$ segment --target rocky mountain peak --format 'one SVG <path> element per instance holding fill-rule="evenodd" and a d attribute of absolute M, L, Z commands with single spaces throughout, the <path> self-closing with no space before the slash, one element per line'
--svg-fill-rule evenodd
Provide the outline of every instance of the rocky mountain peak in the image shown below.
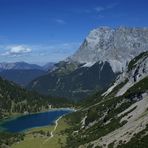
<path fill-rule="evenodd" d="M 134 28 L 126 27 L 111 28 L 109 27 L 101 27 L 95 29 L 90 32 L 80 47 L 77 51 L 71 58 L 74 61 L 76 61 L 80 63 L 86 63 L 86 65 L 92 65 L 89 63 L 94 63 L 99 61 L 103 61 L 103 62 L 107 61 L 111 66 L 114 72 L 121 72 L 126 66 L 128 62 L 136 56 L 140 54 L 140 53 L 148 50 L 148 28 L 144 28 L 132 27 Z"/>

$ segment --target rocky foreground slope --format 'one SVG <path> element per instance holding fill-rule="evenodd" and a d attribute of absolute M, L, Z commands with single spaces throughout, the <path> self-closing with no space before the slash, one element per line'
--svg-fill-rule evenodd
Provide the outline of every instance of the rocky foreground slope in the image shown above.
<path fill-rule="evenodd" d="M 148 138 L 148 52 L 144 52 L 132 60 L 126 68 L 126 70 L 119 76 L 111 87 L 107 91 L 102 94 L 99 93 L 93 96 L 86 102 L 82 105 L 82 109 L 68 117 L 67 118 L 70 122 L 72 126 L 71 130 L 68 131 L 69 137 L 67 143 L 67 147 L 71 145 L 74 148 L 78 147 L 81 148 L 110 148 L 114 147 L 123 148 L 148 148 L 148 142 L 147 144 Z"/>

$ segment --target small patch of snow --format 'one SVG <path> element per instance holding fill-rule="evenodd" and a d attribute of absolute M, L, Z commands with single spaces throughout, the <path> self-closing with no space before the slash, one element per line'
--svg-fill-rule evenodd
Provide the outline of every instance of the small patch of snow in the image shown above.
<path fill-rule="evenodd" d="M 81 67 L 90 67 L 94 65 L 96 63 L 92 62 L 89 62 L 85 64 Z"/>

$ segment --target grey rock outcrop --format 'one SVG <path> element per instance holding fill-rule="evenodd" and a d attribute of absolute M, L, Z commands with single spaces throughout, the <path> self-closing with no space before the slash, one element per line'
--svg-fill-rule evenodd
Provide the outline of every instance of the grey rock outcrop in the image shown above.
<path fill-rule="evenodd" d="M 142 52 L 147 51 L 148 49 L 148 28 L 137 28 L 123 27 L 115 28 L 105 27 L 101 27 L 91 31 L 84 41 L 83 43 L 75 54 L 70 57 L 71 59 L 80 63 L 86 63 L 86 66 L 92 66 L 95 62 L 102 61 L 107 61 L 111 66 L 114 72 L 120 72 L 125 68 L 129 61 Z"/>

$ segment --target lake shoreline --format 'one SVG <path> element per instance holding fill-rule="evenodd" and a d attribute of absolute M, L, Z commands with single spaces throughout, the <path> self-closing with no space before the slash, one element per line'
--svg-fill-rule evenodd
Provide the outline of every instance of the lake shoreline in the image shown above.
<path fill-rule="evenodd" d="M 6 118 L 2 119 L 0 119 L 0 126 L 2 122 L 9 121 L 17 118 L 23 116 L 27 115 L 31 115 L 43 113 L 57 110 L 73 110 L 74 112 L 77 111 L 75 108 L 71 108 L 67 107 L 68 108 L 52 108 L 47 110 L 43 110 L 39 112 L 23 113 L 16 113 L 18 112 L 14 113 L 13 113 Z"/>
<path fill-rule="evenodd" d="M 7 119 L 1 120 L 0 123 L 0 132 L 12 132 L 7 129 L 8 128 L 3 127 L 3 125 L 14 120 L 16 120 L 22 117 L 28 116 L 31 115 L 29 116 L 33 115 L 44 114 L 51 112 L 58 111 L 71 111 L 68 113 L 63 114 L 65 115 L 60 116 L 57 118 L 56 119 L 56 120 L 53 120 L 53 123 L 49 123 L 49 125 L 45 125 L 41 126 L 43 125 L 33 127 L 29 128 L 31 127 L 25 129 L 21 131 L 18 132 L 22 133 L 20 132 L 24 133 L 23 132 L 25 133 L 31 131 L 31 130 L 43 127 L 47 127 L 55 125 L 57 120 L 58 120 L 64 116 L 72 112 L 76 112 L 77 110 L 74 108 L 55 108 L 48 110 L 35 113 L 22 114 L 18 114 L 14 116 L 11 116 Z"/>
<path fill-rule="evenodd" d="M 67 114 L 70 114 L 70 113 L 65 114 L 56 119 L 53 124 L 45 125 L 45 126 L 38 126 L 38 127 L 33 127 L 33 128 L 30 128 L 25 130 L 21 132 L 24 132 L 24 133 L 31 132 L 32 130 L 34 130 L 34 129 L 38 129 L 43 127 L 51 127 L 51 126 L 55 126 L 56 125 L 56 122 L 58 124 L 58 121 L 63 118 L 63 117 L 66 116 Z M 77 110 L 73 108 L 58 108 L 56 109 L 55 107 L 54 109 L 51 110 L 49 110 L 49 112 L 52 112 L 52 111 L 59 111 L 59 110 L 70 110 L 70 111 L 76 112 Z M 48 112 L 48 111 L 45 111 L 45 112 L 34 113 L 34 114 L 45 113 L 45 112 Z M 33 115 L 33 114 L 29 114 L 29 115 Z M 58 125 L 57 126 L 58 126 Z"/>

